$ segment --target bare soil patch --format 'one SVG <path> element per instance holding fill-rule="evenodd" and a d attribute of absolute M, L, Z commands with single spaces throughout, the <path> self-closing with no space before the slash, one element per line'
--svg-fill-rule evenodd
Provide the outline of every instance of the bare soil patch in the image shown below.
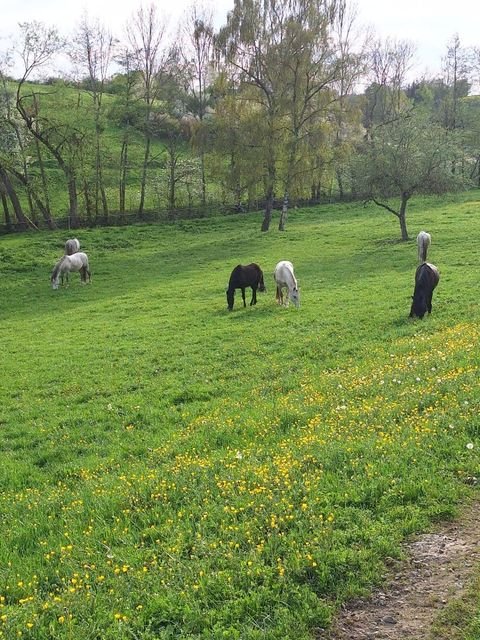
<path fill-rule="evenodd" d="M 320 638 L 331 640 L 427 640 L 434 620 L 445 606 L 454 598 L 460 598 L 467 587 L 475 567 L 480 561 L 480 504 L 476 502 L 463 510 L 455 521 L 441 524 L 430 533 L 418 536 L 406 544 L 407 560 L 396 567 L 382 590 L 377 590 L 367 599 L 355 600 L 342 608 L 332 629 L 325 635 L 320 634 Z"/>

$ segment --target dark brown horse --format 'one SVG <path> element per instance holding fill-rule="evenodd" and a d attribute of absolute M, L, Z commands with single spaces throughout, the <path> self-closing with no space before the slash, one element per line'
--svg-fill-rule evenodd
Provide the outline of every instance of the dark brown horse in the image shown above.
<path fill-rule="evenodd" d="M 417 267 L 415 274 L 415 285 L 410 314 L 410 318 L 416 316 L 422 319 L 426 312 L 431 313 L 432 307 L 431 303 L 433 292 L 439 282 L 440 276 L 439 272 L 436 266 L 429 263 L 425 262 Z"/>
<path fill-rule="evenodd" d="M 257 289 L 262 292 L 266 291 L 264 283 L 263 273 L 260 267 L 254 263 L 247 265 L 237 265 L 233 270 L 230 277 L 228 288 L 226 292 L 227 298 L 228 309 L 233 311 L 234 301 L 235 289 L 241 289 L 242 296 L 244 307 L 246 307 L 245 294 L 245 287 L 252 287 L 252 298 L 249 306 L 255 305 L 257 301 L 256 295 Z"/>

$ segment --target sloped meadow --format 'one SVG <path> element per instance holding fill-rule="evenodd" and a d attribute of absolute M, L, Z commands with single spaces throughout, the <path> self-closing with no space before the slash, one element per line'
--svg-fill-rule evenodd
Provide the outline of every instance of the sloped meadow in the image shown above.
<path fill-rule="evenodd" d="M 442 277 L 433 298 L 433 313 L 422 321 L 408 319 L 416 260 L 415 241 L 400 243 L 394 217 L 363 205 L 335 205 L 291 211 L 287 232 L 260 233 L 259 213 L 166 224 L 75 231 L 91 262 L 92 284 L 82 287 L 77 274 L 70 276 L 70 286 L 52 291 L 48 274 L 62 252 L 66 232 L 28 234 L 0 238 L 1 341 L 0 434 L 1 452 L 0 633 L 4 638 L 60 639 L 306 639 L 322 633 L 343 600 L 362 594 L 380 582 L 387 558 L 399 557 L 401 540 L 436 520 L 454 517 L 455 505 L 472 497 L 479 472 L 480 398 L 478 388 L 480 224 L 478 192 L 460 198 L 418 200 L 408 213 L 411 236 L 426 228 L 433 236 L 428 259 L 439 267 Z M 258 295 L 258 306 L 243 308 L 238 291 L 233 312 L 227 312 L 225 290 L 233 266 L 254 261 L 264 269 L 267 293 Z M 272 271 L 280 258 L 293 261 L 301 292 L 301 308 L 276 306 Z"/>

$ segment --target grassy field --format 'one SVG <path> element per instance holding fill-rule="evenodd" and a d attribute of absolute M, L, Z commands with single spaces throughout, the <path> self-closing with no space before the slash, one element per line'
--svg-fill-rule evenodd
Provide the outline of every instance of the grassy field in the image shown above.
<path fill-rule="evenodd" d="M 359 205 L 335 205 L 291 212 L 287 233 L 259 233 L 260 214 L 154 226 L 81 230 L 76 234 L 91 261 L 92 285 L 82 287 L 76 274 L 69 287 L 52 291 L 48 274 L 64 248 L 65 233 L 42 233 L 0 238 L 1 343 L 0 444 L 2 450 L 0 508 L 0 633 L 6 638 L 98 640 L 175 639 L 307 640 L 326 628 L 340 602 L 367 591 L 381 580 L 386 558 L 399 556 L 401 540 L 436 520 L 454 516 L 456 504 L 472 495 L 471 478 L 480 474 L 480 396 L 478 392 L 480 193 L 457 198 L 418 200 L 409 211 L 410 234 L 426 229 L 433 235 L 428 259 L 439 267 L 442 277 L 433 299 L 433 313 L 422 321 L 408 319 L 416 260 L 416 242 L 399 243 L 397 221 L 380 210 Z M 227 313 L 225 290 L 232 267 L 253 260 L 264 268 L 267 294 L 259 294 L 257 307 L 243 309 L 237 293 L 234 312 Z M 276 307 L 272 274 L 280 258 L 294 262 L 301 292 L 301 309 Z"/>

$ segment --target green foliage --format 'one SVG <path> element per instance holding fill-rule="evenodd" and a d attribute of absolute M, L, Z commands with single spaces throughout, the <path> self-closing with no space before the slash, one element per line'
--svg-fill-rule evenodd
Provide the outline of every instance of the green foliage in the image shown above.
<path fill-rule="evenodd" d="M 378 584 L 386 557 L 399 556 L 401 539 L 428 526 L 429 520 L 453 515 L 456 503 L 472 490 L 462 481 L 478 475 L 480 442 L 475 428 L 479 407 L 476 397 L 480 309 L 475 292 L 478 260 L 478 194 L 462 199 L 422 200 L 412 204 L 411 223 L 432 233 L 431 258 L 442 273 L 431 316 L 420 322 L 407 319 L 417 257 L 415 244 L 391 242 L 395 232 L 378 209 L 339 205 L 294 212 L 288 234 L 259 234 L 257 215 L 194 221 L 184 224 L 84 230 L 78 236 L 92 263 L 92 284 L 84 287 L 73 275 L 69 287 L 52 292 L 48 282 L 50 269 L 61 254 L 65 237 L 61 232 L 5 237 L 0 241 L 0 272 L 2 283 L 2 383 L 0 391 L 0 507 L 0 629 L 6 638 L 48 639 L 208 638 L 305 640 L 327 626 L 339 603 Z M 225 286 L 233 266 L 254 260 L 264 268 L 267 294 L 259 294 L 257 306 L 244 309 L 237 297 L 233 313 L 226 312 Z M 294 261 L 301 291 L 302 308 L 279 308 L 275 302 L 272 271 L 282 257 Z"/>

